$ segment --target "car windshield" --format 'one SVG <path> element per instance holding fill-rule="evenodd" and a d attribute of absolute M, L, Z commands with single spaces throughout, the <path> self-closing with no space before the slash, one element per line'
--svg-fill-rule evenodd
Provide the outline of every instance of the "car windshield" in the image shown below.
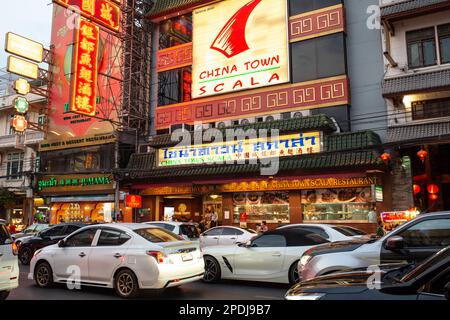
<path fill-rule="evenodd" d="M 334 226 L 333 229 L 346 236 L 351 236 L 366 235 L 366 233 L 360 230 L 353 228 L 345 226 Z"/>
<path fill-rule="evenodd" d="M 446 247 L 448 248 L 443 249 L 423 262 L 408 273 L 402 278 L 401 278 L 400 282 L 407 282 L 419 276 L 429 268 L 429 267 L 434 265 L 449 257 L 450 257 L 450 247 Z"/>
<path fill-rule="evenodd" d="M 258 234 L 257 233 L 255 230 L 247 228 L 243 229 L 250 233 L 254 234 Z"/>
<path fill-rule="evenodd" d="M 182 235 L 186 235 L 187 237 L 191 239 L 195 238 L 199 238 L 200 235 L 198 230 L 195 225 L 191 224 L 182 224 L 184 225 L 180 225 L 180 230 Z"/>
<path fill-rule="evenodd" d="M 46 224 L 38 224 L 37 226 L 36 224 L 36 229 L 34 230 L 38 231 L 41 231 L 46 229 L 50 226 Z"/>
<path fill-rule="evenodd" d="M 142 228 L 144 229 L 140 229 L 134 230 L 134 232 L 150 242 L 155 243 L 171 242 L 180 241 L 180 240 L 177 235 L 167 230 L 159 228 Z"/>

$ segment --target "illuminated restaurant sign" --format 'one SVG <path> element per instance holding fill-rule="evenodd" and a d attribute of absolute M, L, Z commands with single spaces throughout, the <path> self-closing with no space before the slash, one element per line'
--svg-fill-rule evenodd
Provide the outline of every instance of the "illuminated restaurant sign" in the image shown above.
<path fill-rule="evenodd" d="M 10 56 L 8 57 L 7 66 L 7 71 L 21 76 L 36 80 L 38 78 L 39 74 L 39 66 L 35 63 L 30 62 L 26 60 L 14 56 Z"/>
<path fill-rule="evenodd" d="M 67 8 L 73 9 L 78 12 L 83 16 L 90 19 L 95 22 L 114 31 L 118 31 L 120 24 L 120 14 L 121 14 L 119 6 L 110 1 L 106 0 L 53 0 L 54 2 L 63 6 Z M 118 0 L 112 0 L 117 3 L 121 2 Z"/>
<path fill-rule="evenodd" d="M 189 146 L 166 148 L 158 150 L 158 166 L 169 166 L 218 163 L 225 162 L 233 162 L 256 159 L 282 157 L 316 153 L 321 152 L 321 132 L 310 132 L 308 133 L 300 133 L 280 136 L 279 138 L 262 138 L 216 143 Z"/>
<path fill-rule="evenodd" d="M 114 185 L 114 181 L 112 175 L 90 174 L 84 175 L 72 175 L 50 176 L 45 176 L 38 179 L 37 183 L 37 187 L 38 191 L 47 192 L 66 192 L 75 191 L 98 190 L 106 190 L 113 189 Z"/>
<path fill-rule="evenodd" d="M 29 59 L 39 63 L 43 61 L 43 53 L 44 49 L 42 44 L 28 39 L 18 35 L 11 32 L 6 33 L 6 40 L 5 51 L 12 54 L 17 55 L 26 59 Z"/>
<path fill-rule="evenodd" d="M 127 195 L 125 201 L 125 203 L 126 207 L 133 208 L 138 208 L 138 209 L 142 208 L 142 197 L 138 195 Z"/>
<path fill-rule="evenodd" d="M 96 135 L 88 136 L 76 137 L 69 139 L 51 141 L 53 140 L 45 140 L 40 143 L 39 148 L 40 152 L 71 148 L 77 148 L 97 145 L 101 145 L 115 142 L 117 137 L 113 134 L 105 134 L 101 135 Z"/>
<path fill-rule="evenodd" d="M 76 32 L 73 54 L 73 73 L 71 87 L 70 111 L 89 116 L 95 116 L 96 112 L 96 89 L 98 73 L 98 58 L 99 36 L 99 28 L 95 25 L 85 20 L 79 19 L 79 27 Z"/>
<path fill-rule="evenodd" d="M 196 98 L 285 83 L 289 81 L 288 29 L 287 24 L 287 0 L 230 0 L 217 3 L 193 11 L 193 23 L 194 27 L 193 42 L 193 82 L 192 97 Z"/>

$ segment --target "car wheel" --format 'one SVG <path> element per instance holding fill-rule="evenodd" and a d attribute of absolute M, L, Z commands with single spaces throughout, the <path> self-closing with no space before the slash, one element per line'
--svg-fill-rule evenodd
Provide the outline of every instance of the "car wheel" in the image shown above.
<path fill-rule="evenodd" d="M 47 262 L 41 262 L 35 267 L 34 274 L 35 283 L 40 287 L 43 288 L 48 288 L 52 286 L 53 284 L 53 274 L 52 270 L 50 266 Z"/>
<path fill-rule="evenodd" d="M 211 283 L 219 281 L 221 278 L 221 271 L 220 266 L 218 262 L 215 258 L 209 256 L 205 256 L 207 257 L 204 257 L 205 264 L 205 268 L 204 279 L 203 277 L 204 282 Z"/>
<path fill-rule="evenodd" d="M 30 262 L 32 258 L 33 253 L 31 249 L 27 247 L 23 247 L 25 248 L 21 248 L 19 252 L 19 258 L 20 262 L 24 265 L 29 265 Z"/>
<path fill-rule="evenodd" d="M 298 260 L 291 265 L 291 266 L 289 270 L 289 280 L 290 284 L 294 284 L 299 282 L 300 280 L 300 278 L 298 270 Z"/>
<path fill-rule="evenodd" d="M 122 298 L 127 299 L 131 299 L 136 297 L 139 293 L 139 287 L 137 279 L 134 273 L 130 270 L 124 269 L 119 272 L 115 277 L 114 281 L 114 285 L 117 295 Z"/>
<path fill-rule="evenodd" d="M 10 293 L 10 291 L 0 291 L 0 301 L 2 300 L 6 300 Z"/>

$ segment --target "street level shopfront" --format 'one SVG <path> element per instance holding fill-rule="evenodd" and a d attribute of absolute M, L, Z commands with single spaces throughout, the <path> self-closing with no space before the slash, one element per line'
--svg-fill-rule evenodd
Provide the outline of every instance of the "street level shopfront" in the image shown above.
<path fill-rule="evenodd" d="M 210 154 L 226 153 L 227 149 L 215 143 L 190 146 L 185 150 L 175 147 L 162 138 L 152 143 L 156 151 L 150 153 L 133 155 L 127 168 L 124 172 L 124 185 L 129 187 L 128 191 L 142 195 L 145 203 L 151 203 L 153 210 L 152 218 L 157 220 L 172 219 L 182 221 L 195 221 L 208 220 L 214 212 L 220 225 L 245 225 L 254 228 L 264 220 L 273 228 L 281 224 L 296 223 L 323 223 L 351 225 L 370 232 L 375 232 L 377 219 L 370 212 L 374 206 L 379 213 L 384 209 L 380 192 L 383 181 L 383 164 L 379 156 L 380 139 L 375 133 L 368 131 L 349 133 L 334 133 L 334 127 L 330 119 L 324 116 L 316 116 L 300 119 L 282 120 L 264 124 L 249 125 L 244 129 L 280 128 L 280 141 L 288 137 L 308 136 L 308 133 L 319 131 L 316 142 L 320 142 L 319 149 L 302 151 L 298 148 L 272 148 L 279 160 L 279 171 L 270 175 L 262 174 L 261 165 L 248 163 L 252 155 L 252 150 L 257 150 L 258 159 L 262 160 L 261 145 L 268 145 L 260 139 L 255 141 L 247 155 L 245 151 L 252 139 L 247 139 L 242 143 L 243 157 L 248 162 L 241 164 L 235 163 L 210 165 L 206 163 L 200 164 L 198 150 L 214 149 L 218 152 L 204 151 Z M 175 159 L 188 154 L 193 165 L 177 165 Z M 172 165 L 159 165 L 165 160 L 160 157 L 172 153 Z M 230 161 L 236 160 L 236 155 L 232 154 L 225 158 Z"/>
<path fill-rule="evenodd" d="M 49 209 L 48 214 L 50 223 L 55 224 L 67 222 L 100 223 L 105 222 L 112 222 L 114 214 L 114 193 L 115 183 L 111 174 L 75 174 L 71 175 L 43 175 L 38 178 L 36 188 L 38 193 L 45 198 Z M 121 205 L 121 214 L 118 220 L 132 222 L 131 209 Z M 123 203 L 124 197 L 122 194 L 121 203 Z"/>

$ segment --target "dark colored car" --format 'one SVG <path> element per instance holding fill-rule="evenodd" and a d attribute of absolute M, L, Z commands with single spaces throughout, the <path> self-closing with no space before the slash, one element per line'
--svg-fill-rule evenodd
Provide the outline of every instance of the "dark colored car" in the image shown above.
<path fill-rule="evenodd" d="M 450 300 L 450 247 L 446 247 L 417 266 L 410 264 L 391 269 L 380 267 L 377 272 L 360 269 L 352 272 L 337 273 L 319 277 L 296 284 L 288 291 L 285 297 L 288 300 L 446 300 Z"/>
<path fill-rule="evenodd" d="M 21 241 L 19 248 L 18 255 L 20 262 L 25 265 L 29 264 L 33 256 L 35 251 L 43 247 L 50 245 L 55 244 L 60 240 L 86 225 L 81 223 L 65 223 L 56 225 L 49 228 L 40 232 L 34 236 L 20 239 Z"/>

